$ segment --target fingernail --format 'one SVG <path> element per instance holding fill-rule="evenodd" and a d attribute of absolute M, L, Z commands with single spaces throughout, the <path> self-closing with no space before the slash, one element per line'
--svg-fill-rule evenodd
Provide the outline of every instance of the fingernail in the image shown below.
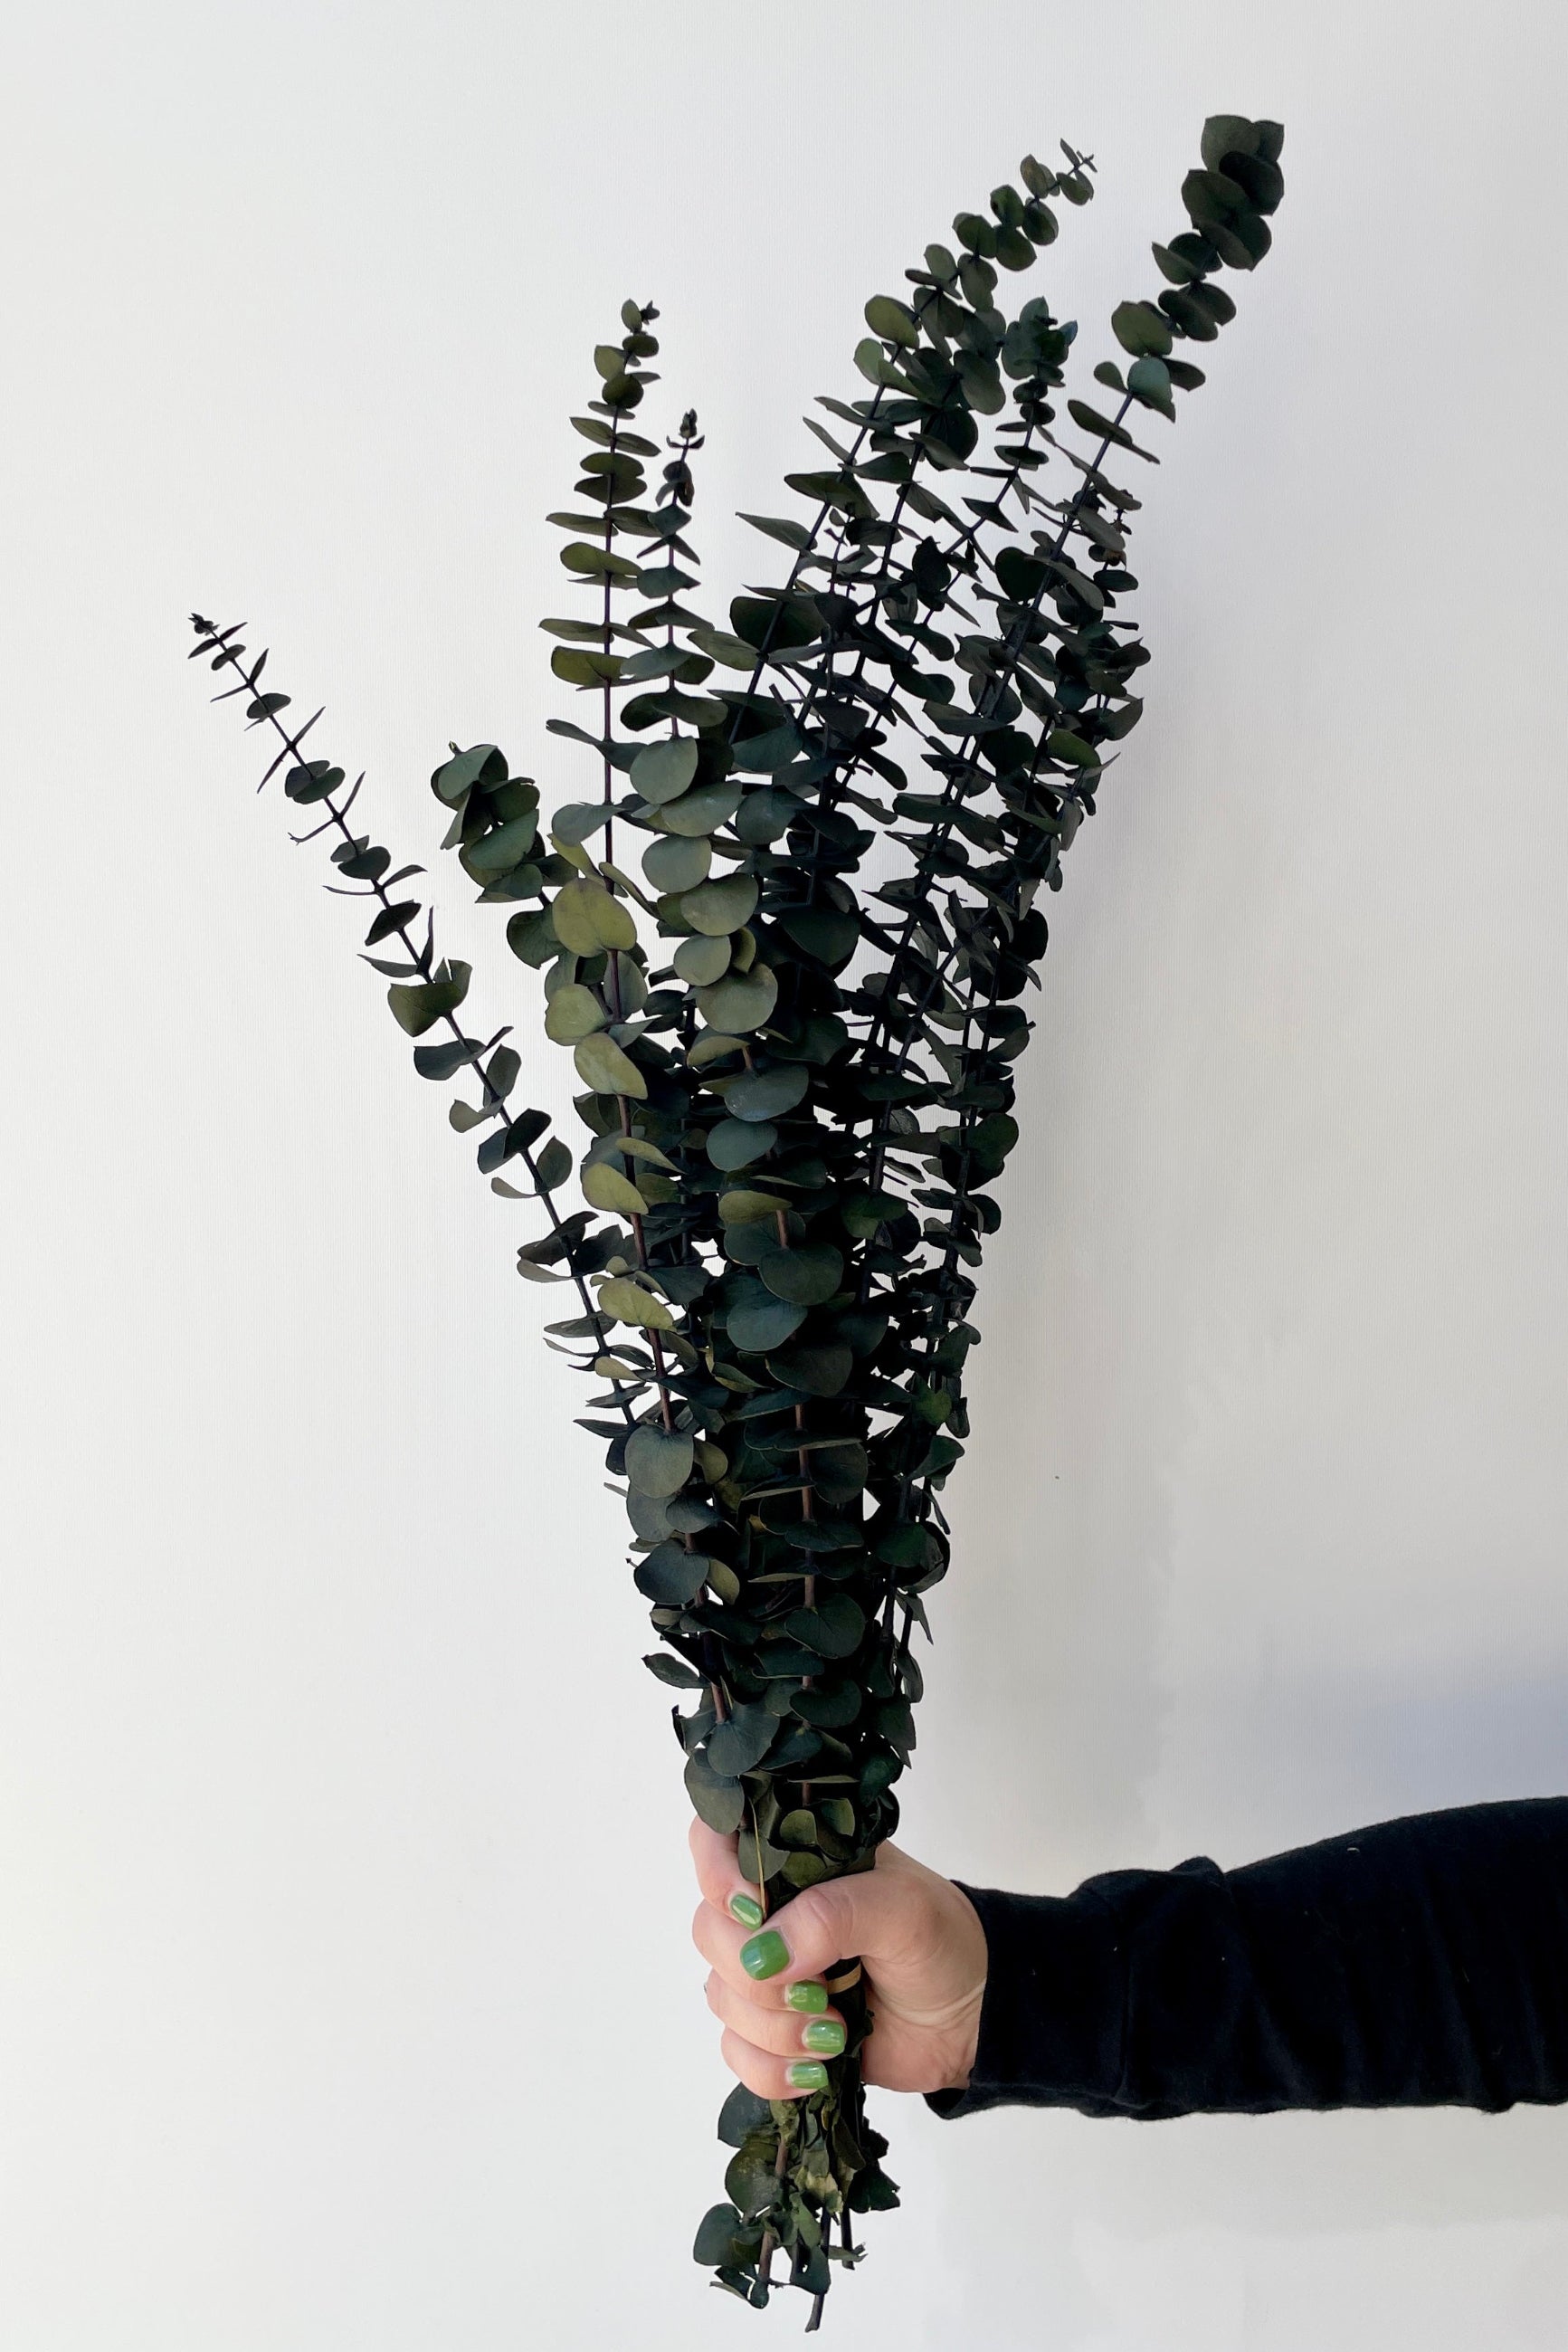
<path fill-rule="evenodd" d="M 825 2090 L 828 2084 L 827 2069 L 822 2063 L 812 2062 L 795 2062 L 787 2068 L 787 2080 L 792 2088 L 813 2091 Z"/>
<path fill-rule="evenodd" d="M 775 1975 L 788 1964 L 789 1954 L 785 1939 L 776 1928 L 766 1928 L 752 1937 L 742 1946 L 739 1955 L 741 1964 L 750 1977 L 759 1980 Z"/>
<path fill-rule="evenodd" d="M 786 2007 L 800 2012 L 822 2012 L 828 2007 L 828 1996 L 825 1985 L 808 1979 L 795 1981 L 785 1989 L 783 1997 Z"/>
<path fill-rule="evenodd" d="M 753 1897 L 747 1894 L 737 1892 L 728 1898 L 728 1909 L 735 1919 L 747 1927 L 754 1929 L 762 1926 L 765 1915 L 760 1904 Z"/>
<path fill-rule="evenodd" d="M 829 2057 L 841 2054 L 845 2045 L 846 2032 L 844 2025 L 839 2020 L 822 2017 L 808 2023 L 803 2029 L 801 2036 L 802 2046 Z"/>

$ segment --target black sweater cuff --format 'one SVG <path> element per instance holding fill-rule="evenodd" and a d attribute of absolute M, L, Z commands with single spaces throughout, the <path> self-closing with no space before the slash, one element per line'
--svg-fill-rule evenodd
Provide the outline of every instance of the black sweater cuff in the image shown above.
<path fill-rule="evenodd" d="M 1093 1877 L 1065 1899 L 964 1886 L 985 1927 L 989 1960 L 975 2066 L 966 2090 L 929 2095 L 926 2104 L 946 2119 L 1006 2104 L 1069 2106 L 1087 2115 L 1162 2118 L 1187 2113 L 1448 2104 L 1490 2108 L 1568 2100 L 1568 1800 L 1548 1799 L 1468 1808 L 1385 1823 L 1225 1874 L 1203 1856 L 1166 1872 L 1131 1870 Z"/>

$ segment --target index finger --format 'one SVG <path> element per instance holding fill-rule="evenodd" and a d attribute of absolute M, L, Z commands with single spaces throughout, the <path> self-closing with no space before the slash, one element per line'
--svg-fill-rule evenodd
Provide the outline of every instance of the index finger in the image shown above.
<path fill-rule="evenodd" d="M 689 1841 L 702 1896 L 718 1912 L 750 1930 L 762 1926 L 766 1914 L 759 1889 L 742 1876 L 737 1857 L 737 1836 L 721 1834 L 695 1816 L 689 1828 Z"/>

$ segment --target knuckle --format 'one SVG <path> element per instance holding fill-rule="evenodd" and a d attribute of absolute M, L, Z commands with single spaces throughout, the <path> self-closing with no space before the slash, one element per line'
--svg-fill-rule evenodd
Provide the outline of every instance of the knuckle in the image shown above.
<path fill-rule="evenodd" d="M 816 1967 L 819 1956 L 831 1958 L 833 1955 L 825 1948 L 832 1940 L 831 1915 L 834 1908 L 819 1890 L 810 1889 L 796 1896 L 789 1906 L 789 1939 L 797 1966 Z"/>

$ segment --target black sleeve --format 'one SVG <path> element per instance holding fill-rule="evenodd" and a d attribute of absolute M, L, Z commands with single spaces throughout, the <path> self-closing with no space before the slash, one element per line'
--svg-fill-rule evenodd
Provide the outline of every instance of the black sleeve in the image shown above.
<path fill-rule="evenodd" d="M 1007 2104 L 1071 2106 L 1087 2115 L 1162 2118 L 1190 2113 L 1449 2104 L 1488 2109 L 1568 2100 L 1568 1798 L 1481 1805 L 1396 1820 L 1228 1872 L 1200 1857 L 1170 1871 L 1128 1870 L 1092 1878 L 1065 1899 L 965 1887 L 986 1928 L 989 1957 L 976 2063 L 967 2088 L 929 2095 L 927 2105 L 946 2118 Z"/>

